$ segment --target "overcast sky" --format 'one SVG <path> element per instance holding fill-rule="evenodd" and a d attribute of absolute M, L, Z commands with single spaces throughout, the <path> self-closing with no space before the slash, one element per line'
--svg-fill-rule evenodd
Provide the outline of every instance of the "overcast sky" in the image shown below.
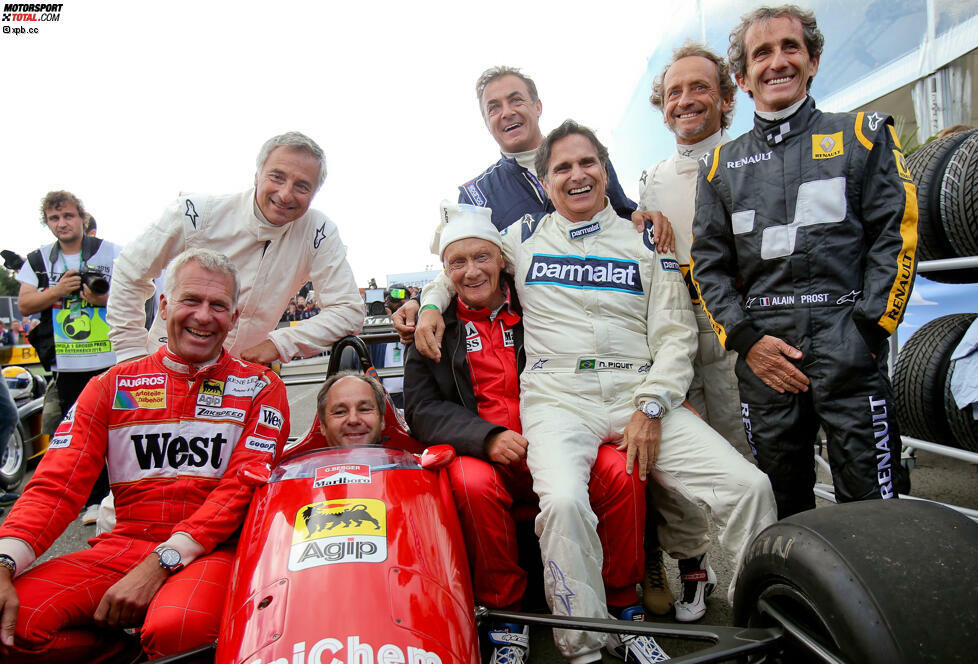
<path fill-rule="evenodd" d="M 100 236 L 123 245 L 134 237 L 180 192 L 228 193 L 247 189 L 253 182 L 256 152 L 269 136 L 294 129 L 311 135 L 326 150 L 329 177 L 312 204 L 337 222 L 359 285 L 374 276 L 382 286 L 388 273 L 419 270 L 437 261 L 427 249 L 441 198 L 455 199 L 457 185 L 475 176 L 499 155 L 482 121 L 474 93 L 474 80 L 487 67 L 498 64 L 520 66 L 538 82 L 544 109 L 541 124 L 545 132 L 569 116 L 593 127 L 615 154 L 612 133 L 665 27 L 685 16 L 681 3 L 650 1 L 480 3 L 462 2 L 106 2 L 66 0 L 58 23 L 35 23 L 39 34 L 0 34 L 2 144 L 0 182 L 3 205 L 3 246 L 24 253 L 53 239 L 39 217 L 38 203 L 47 190 L 66 188 L 79 196 L 98 221 Z M 638 183 L 624 182 L 627 194 L 635 198 Z"/>

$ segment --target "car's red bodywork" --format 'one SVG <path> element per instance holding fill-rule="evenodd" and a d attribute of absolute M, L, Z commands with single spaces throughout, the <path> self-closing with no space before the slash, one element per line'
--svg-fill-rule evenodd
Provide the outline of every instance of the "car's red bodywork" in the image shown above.
<path fill-rule="evenodd" d="M 439 468 L 454 456 L 452 450 L 420 459 L 405 451 L 383 447 L 317 449 L 315 436 L 308 436 L 286 454 L 265 485 L 258 487 L 241 535 L 215 661 L 221 664 L 478 664 L 479 656 L 468 561 L 445 472 Z M 389 420 L 384 434 L 407 434 Z"/>

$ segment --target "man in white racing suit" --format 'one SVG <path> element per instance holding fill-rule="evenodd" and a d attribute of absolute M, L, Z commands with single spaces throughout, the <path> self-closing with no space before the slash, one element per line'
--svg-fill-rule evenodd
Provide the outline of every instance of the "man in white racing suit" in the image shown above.
<path fill-rule="evenodd" d="M 636 233 L 630 221 L 619 218 L 605 197 L 607 152 L 590 130 L 568 120 L 544 139 L 536 163 L 556 211 L 535 222 L 530 216 L 503 231 L 503 253 L 513 272 L 524 315 L 527 368 L 521 376 L 521 410 L 525 437 L 529 441 L 527 461 L 542 510 L 535 523 L 543 557 L 547 600 L 556 614 L 595 617 L 608 616 L 601 576 L 602 553 L 586 484 L 600 443 L 617 440 L 628 455 L 628 467 L 711 511 L 721 529 L 721 542 L 738 566 L 748 541 L 775 518 L 774 499 L 767 478 L 682 404 L 692 376 L 692 360 L 696 347 L 696 327 L 689 296 L 674 255 L 657 253 L 648 233 Z M 606 643 L 615 655 L 658 661 L 639 649 L 630 647 L 617 635 L 555 629 L 555 640 L 563 655 L 575 663 L 597 661 Z M 419 350 L 430 357 L 438 357 L 438 310 L 447 306 L 451 295 L 445 277 L 425 287 L 416 341 Z"/>
<path fill-rule="evenodd" d="M 676 138 L 676 151 L 668 157 L 645 170 L 640 179 L 640 211 L 660 211 L 671 222 L 676 234 L 676 255 L 692 301 L 698 329 L 698 347 L 693 363 L 693 376 L 688 393 L 689 402 L 709 425 L 742 451 L 748 450 L 741 413 L 737 379 L 734 371 L 736 353 L 724 349 L 717 339 L 689 275 L 689 255 L 696 196 L 697 167 L 699 159 L 730 139 L 725 130 L 731 123 L 736 88 L 724 59 L 698 43 L 688 42 L 673 52 L 672 59 L 654 81 L 650 101 L 663 115 L 664 122 Z M 714 589 L 715 575 L 706 558 L 710 545 L 707 523 L 701 511 L 684 502 L 676 503 L 653 483 L 649 486 L 660 512 L 674 511 L 667 520 L 673 527 L 658 529 L 659 541 L 663 549 L 679 560 L 682 592 L 674 607 L 677 620 L 687 622 L 700 619 L 706 612 L 705 597 Z M 652 574 L 659 563 L 647 552 L 647 575 Z M 660 612 L 646 600 L 645 607 L 654 613 Z"/>
<path fill-rule="evenodd" d="M 334 223 L 320 212 L 309 208 L 312 199 L 326 179 L 326 164 L 322 149 L 311 139 L 296 131 L 269 138 L 258 154 L 255 187 L 241 193 L 220 196 L 191 194 L 178 197 L 143 234 L 124 248 L 115 265 L 114 284 L 107 307 L 110 336 L 119 362 L 151 353 L 166 342 L 165 325 L 158 315 L 147 335 L 144 324 L 144 302 L 154 294 L 153 280 L 170 260 L 186 248 L 210 247 L 228 256 L 237 269 L 241 279 L 240 318 L 224 343 L 230 353 L 248 361 L 263 363 L 319 353 L 343 336 L 359 333 L 363 320 L 362 300 L 345 256 L 346 252 Z M 320 299 L 320 313 L 291 327 L 274 329 L 290 298 L 310 279 Z"/>

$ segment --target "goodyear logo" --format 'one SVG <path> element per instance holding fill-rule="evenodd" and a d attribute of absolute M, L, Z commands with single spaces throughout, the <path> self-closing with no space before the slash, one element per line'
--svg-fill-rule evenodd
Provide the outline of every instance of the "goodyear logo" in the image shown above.
<path fill-rule="evenodd" d="M 298 571 L 318 566 L 342 563 L 362 563 L 381 562 L 387 559 L 387 532 L 386 503 L 377 499 L 362 498 L 323 501 L 303 506 L 296 515 L 288 566 L 291 571 Z"/>
<path fill-rule="evenodd" d="M 534 254 L 526 275 L 525 284 L 545 284 L 584 290 L 607 290 L 638 294 L 643 294 L 638 261 L 588 256 Z"/>
<path fill-rule="evenodd" d="M 812 159 L 824 159 L 833 158 L 844 154 L 843 137 L 843 132 L 841 131 L 832 134 L 812 134 Z"/>
<path fill-rule="evenodd" d="M 259 452 L 274 454 L 276 450 L 276 441 L 258 436 L 250 436 L 246 438 L 244 446 L 247 449 Z"/>
<path fill-rule="evenodd" d="M 907 166 L 904 154 L 900 150 L 894 149 L 893 153 L 899 176 L 908 181 L 913 181 L 912 175 Z"/>
<path fill-rule="evenodd" d="M 161 409 L 166 407 L 166 382 L 167 378 L 165 374 L 152 374 L 150 375 L 126 376 L 118 376 L 115 396 L 113 400 L 113 409 L 124 410 L 147 409 Z"/>

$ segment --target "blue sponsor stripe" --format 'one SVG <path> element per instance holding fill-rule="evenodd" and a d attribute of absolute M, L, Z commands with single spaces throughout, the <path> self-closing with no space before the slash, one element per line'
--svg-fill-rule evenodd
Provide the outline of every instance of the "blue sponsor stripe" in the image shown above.
<path fill-rule="evenodd" d="M 552 285 L 582 290 L 605 290 L 623 292 L 638 295 L 642 295 L 644 291 L 627 288 L 604 287 L 583 285 L 576 285 L 564 283 L 548 281 L 542 281 L 536 280 L 534 281 L 526 281 L 524 285 Z"/>
<path fill-rule="evenodd" d="M 638 261 L 631 259 L 587 255 L 583 256 L 577 255 L 559 255 L 540 253 L 534 253 L 534 256 L 553 258 L 569 258 L 579 260 L 597 260 L 610 261 L 618 263 L 626 263 L 638 265 Z"/>

